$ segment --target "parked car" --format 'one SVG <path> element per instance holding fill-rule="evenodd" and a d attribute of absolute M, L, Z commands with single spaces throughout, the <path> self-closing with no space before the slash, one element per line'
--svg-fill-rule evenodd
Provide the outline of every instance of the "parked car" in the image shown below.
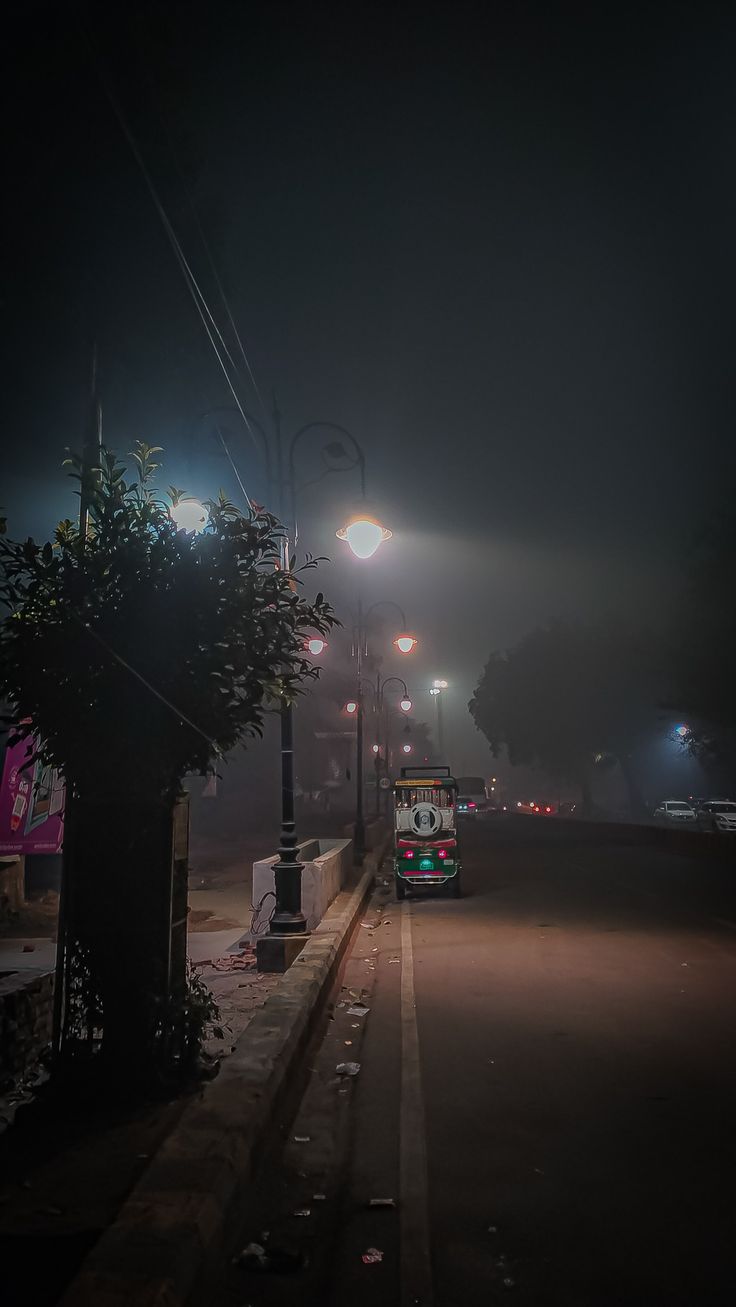
<path fill-rule="evenodd" d="M 736 833 L 736 802 L 718 799 L 699 802 L 696 813 L 697 828 L 715 833 Z"/>
<path fill-rule="evenodd" d="M 696 821 L 696 813 L 689 803 L 681 800 L 665 800 L 654 811 L 654 819 L 665 824 L 687 824 L 694 825 Z"/>

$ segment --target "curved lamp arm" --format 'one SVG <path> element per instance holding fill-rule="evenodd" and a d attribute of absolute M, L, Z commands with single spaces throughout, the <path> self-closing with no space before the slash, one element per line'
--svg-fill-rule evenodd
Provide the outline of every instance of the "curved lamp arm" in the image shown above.
<path fill-rule="evenodd" d="M 320 428 L 337 432 L 349 440 L 354 450 L 356 458 L 354 463 L 360 468 L 361 488 L 361 496 L 365 499 L 365 457 L 362 447 L 352 433 L 344 427 L 336 423 L 324 421 L 313 421 L 303 426 L 295 432 L 290 442 L 288 464 L 288 476 L 289 480 L 292 524 L 294 527 L 296 520 L 295 452 L 297 444 L 303 436 L 316 428 Z"/>
<path fill-rule="evenodd" d="M 393 601 L 378 601 L 370 606 L 363 616 L 364 625 L 373 611 L 381 607 L 390 606 L 399 614 L 402 625 L 402 630 L 407 630 L 407 621 L 406 616 L 402 608 L 398 604 Z"/>

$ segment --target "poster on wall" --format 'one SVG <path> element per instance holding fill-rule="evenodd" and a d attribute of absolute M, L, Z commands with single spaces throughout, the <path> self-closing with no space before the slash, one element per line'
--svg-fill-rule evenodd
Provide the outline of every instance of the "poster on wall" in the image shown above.
<path fill-rule="evenodd" d="M 0 856 L 43 853 L 54 854 L 61 852 L 63 837 L 64 785 L 56 770 L 46 766 L 37 758 L 29 764 L 28 749 L 29 741 L 21 741 L 6 748 L 0 791 Z"/>

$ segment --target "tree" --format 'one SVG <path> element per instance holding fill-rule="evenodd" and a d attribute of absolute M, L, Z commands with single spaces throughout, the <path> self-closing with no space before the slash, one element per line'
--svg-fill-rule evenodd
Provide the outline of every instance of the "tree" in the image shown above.
<path fill-rule="evenodd" d="M 736 681 L 732 672 L 736 661 L 736 610 L 731 600 L 736 560 L 736 525 L 732 508 L 734 488 L 732 482 L 727 488 L 720 509 L 716 506 L 690 543 L 689 552 L 684 564 L 685 580 L 670 637 L 673 672 L 667 698 L 668 705 L 686 718 L 690 729 L 682 745 L 697 757 L 708 772 L 716 789 L 732 780 L 736 758 Z"/>
<path fill-rule="evenodd" d="M 316 673 L 303 653 L 308 634 L 329 632 L 335 618 L 321 594 L 310 604 L 300 593 L 301 574 L 280 568 L 283 533 L 277 520 L 261 510 L 244 515 L 222 495 L 207 504 L 207 526 L 199 535 L 177 529 L 166 501 L 152 486 L 158 450 L 139 443 L 131 456 L 136 470 L 132 481 L 113 453 L 102 450 L 101 465 L 87 476 L 91 529 L 86 540 L 69 520 L 60 524 L 51 543 L 0 541 L 0 599 L 8 611 L 0 626 L 0 677 L 2 696 L 11 703 L 14 738 L 36 739 L 39 758 L 60 770 L 67 783 L 67 835 L 72 851 L 77 959 L 83 962 L 74 1018 L 77 1033 L 102 1028 L 102 1049 L 119 1062 L 134 1049 L 140 1058 L 166 1043 L 181 1012 L 161 1017 L 167 993 L 144 945 L 146 904 L 130 906 L 130 884 L 161 898 L 172 854 L 164 834 L 186 773 L 208 773 L 224 753 L 261 730 L 265 712 L 293 698 Z M 71 458 L 72 475 L 82 482 L 81 460 Z M 167 498 L 175 506 L 183 494 L 172 487 Z"/>
<path fill-rule="evenodd" d="M 599 627 L 558 620 L 525 636 L 510 652 L 492 652 L 469 708 L 478 729 L 485 733 L 495 757 L 506 746 L 511 764 L 539 766 L 552 776 L 579 784 L 584 811 L 591 808 L 591 778 L 594 765 L 614 757 L 620 764 L 628 789 L 632 816 L 645 811 L 633 768 L 633 754 L 659 717 L 655 658 L 649 638 L 636 638 L 615 626 Z"/>

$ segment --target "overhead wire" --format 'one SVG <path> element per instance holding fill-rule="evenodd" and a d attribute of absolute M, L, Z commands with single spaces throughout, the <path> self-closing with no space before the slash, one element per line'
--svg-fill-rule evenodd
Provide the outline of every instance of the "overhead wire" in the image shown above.
<path fill-rule="evenodd" d="M 268 423 L 271 419 L 241 337 L 213 255 L 203 227 L 174 142 L 161 101 L 156 82 L 151 74 L 149 62 L 139 48 L 150 90 L 157 104 L 162 127 L 169 147 L 170 154 L 206 256 L 223 307 L 227 316 L 249 379 L 263 414 Z M 228 350 L 228 355 L 235 371 L 239 371 Z"/>
<path fill-rule="evenodd" d="M 216 342 L 208 318 L 219 338 L 234 371 L 238 371 L 231 354 L 184 253 L 183 249 L 158 193 L 134 135 L 112 86 L 89 34 L 82 27 L 82 33 L 91 53 L 99 78 L 123 133 L 142 174 L 207 335 L 234 400 L 235 404 L 256 448 L 260 450 L 260 446 Z M 253 504 L 237 471 L 231 457 L 228 452 L 229 459 L 234 469 L 249 510 L 253 513 Z M 246 357 L 240 341 L 241 352 Z M 220 432 L 221 441 L 225 443 Z"/>

